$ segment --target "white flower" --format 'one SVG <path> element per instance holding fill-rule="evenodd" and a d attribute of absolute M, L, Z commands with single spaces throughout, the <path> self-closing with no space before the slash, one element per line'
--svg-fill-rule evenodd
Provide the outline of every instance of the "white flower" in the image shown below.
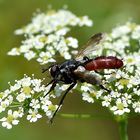
<path fill-rule="evenodd" d="M 19 118 L 23 117 L 24 113 L 24 108 L 23 107 L 19 107 L 17 113 L 18 111 L 18 117 L 21 117 Z"/>
<path fill-rule="evenodd" d="M 50 117 L 51 119 L 54 113 L 58 107 L 58 105 L 49 104 L 51 105 L 48 106 L 48 110 L 45 111 L 47 112 L 45 112 L 47 117 L 50 119 Z M 59 110 L 61 108 L 60 106 Z"/>
<path fill-rule="evenodd" d="M 42 103 L 41 107 L 44 111 L 46 113 L 46 117 L 47 115 L 49 119 L 50 118 L 52 117 L 55 110 L 57 109 L 58 105 L 53 105 L 51 101 L 49 100 L 49 96 L 44 96 L 46 97 L 42 97 L 40 98 L 41 102 L 41 105 Z"/>
<path fill-rule="evenodd" d="M 16 98 L 19 102 L 23 102 L 26 98 L 26 95 L 23 93 L 19 94 L 18 94 Z"/>
<path fill-rule="evenodd" d="M 45 98 L 42 97 L 40 98 L 42 106 L 41 107 L 44 111 L 44 112 L 48 111 L 48 106 L 52 104 L 52 102 L 50 101 L 48 96 L 45 96 Z"/>
<path fill-rule="evenodd" d="M 1 101 L 7 97 L 10 93 L 10 90 L 8 89 L 3 92 L 0 92 L 0 101 Z"/>
<path fill-rule="evenodd" d="M 10 86 L 10 91 L 13 92 L 21 88 L 21 83 L 16 81 L 18 83 L 14 84 L 16 85 Z"/>
<path fill-rule="evenodd" d="M 71 55 L 67 52 L 65 52 L 61 55 L 64 56 L 65 59 L 67 60 L 71 59 Z"/>
<path fill-rule="evenodd" d="M 123 115 L 125 113 L 129 113 L 130 111 L 129 107 L 128 109 L 128 105 L 125 101 L 124 103 L 119 97 L 116 101 L 116 106 L 114 106 L 110 108 L 113 112 L 115 115 Z"/>
<path fill-rule="evenodd" d="M 121 35 L 125 35 L 128 34 L 131 30 L 131 28 L 127 25 L 130 23 L 128 23 L 125 25 L 114 28 L 111 35 L 113 38 L 117 38 L 123 36 Z"/>
<path fill-rule="evenodd" d="M 34 85 L 33 90 L 34 92 L 38 92 L 45 91 L 45 87 L 46 86 L 42 85 L 42 81 L 44 80 L 38 79 L 33 79 L 32 82 L 33 87 Z"/>
<path fill-rule="evenodd" d="M 85 101 L 89 102 L 90 103 L 94 103 L 94 98 L 93 100 L 92 94 L 84 92 L 83 94 L 82 92 L 82 97 L 83 95 L 82 99 Z"/>
<path fill-rule="evenodd" d="M 30 106 L 36 110 L 40 108 L 39 100 L 35 99 L 32 99 L 30 105 Z"/>
<path fill-rule="evenodd" d="M 41 81 L 42 83 L 41 79 L 33 79 L 31 82 L 34 87 L 37 86 L 41 86 Z"/>
<path fill-rule="evenodd" d="M 111 97 L 115 98 L 119 98 L 121 95 L 122 94 L 117 92 L 111 91 L 111 94 L 110 92 Z M 119 87 L 119 89 L 120 89 L 120 88 Z"/>
<path fill-rule="evenodd" d="M 91 87 L 90 89 L 91 85 L 90 84 L 86 84 L 81 86 L 81 90 L 85 92 L 90 91 Z"/>
<path fill-rule="evenodd" d="M 0 113 L 4 111 L 5 111 L 5 110 L 9 105 L 9 104 L 8 100 L 4 100 L 6 101 L 1 101 L 0 106 Z"/>
<path fill-rule="evenodd" d="M 45 86 L 43 85 L 41 86 L 36 86 L 33 88 L 34 92 L 38 92 L 45 91 Z"/>
<path fill-rule="evenodd" d="M 87 17 L 89 16 L 84 16 L 81 18 L 81 22 L 78 24 L 81 26 L 85 25 L 89 26 L 93 26 L 93 22 Z"/>
<path fill-rule="evenodd" d="M 103 96 L 102 106 L 108 107 L 110 104 L 112 99 L 110 95 L 106 95 L 108 96 Z"/>
<path fill-rule="evenodd" d="M 24 78 L 19 81 L 21 81 L 21 85 L 24 87 L 30 86 L 31 84 L 31 77 L 27 77 L 26 74 Z"/>
<path fill-rule="evenodd" d="M 56 35 L 54 34 L 50 34 L 49 36 L 48 34 L 47 40 L 48 44 L 56 42 L 59 42 L 61 40 L 61 36 Z"/>
<path fill-rule="evenodd" d="M 129 85 L 130 83 L 129 87 L 130 87 L 134 86 L 135 84 L 135 86 L 140 84 L 140 80 L 138 76 L 137 75 L 135 76 L 130 76 Z M 130 86 L 130 85 L 131 85 L 132 86 Z"/>
<path fill-rule="evenodd" d="M 46 48 L 46 51 L 50 52 L 51 55 L 54 56 L 56 52 L 55 48 L 54 48 L 50 45 L 49 44 Z M 55 43 L 55 45 L 56 45 L 56 44 Z"/>
<path fill-rule="evenodd" d="M 120 90 L 124 89 L 127 85 L 128 88 L 130 88 L 131 84 L 130 85 L 129 79 L 124 79 L 122 76 L 122 80 L 121 78 L 118 82 L 116 82 L 115 86 Z"/>
<path fill-rule="evenodd" d="M 69 36 L 66 40 L 68 43 L 68 45 L 74 48 L 77 48 L 78 47 L 78 43 L 77 39 L 70 37 Z"/>
<path fill-rule="evenodd" d="M 32 43 L 33 47 L 37 49 L 41 49 L 45 47 L 44 46 L 47 42 L 47 37 L 44 35 L 37 35 L 34 39 Z"/>
<path fill-rule="evenodd" d="M 52 98 L 59 97 L 62 93 L 64 90 L 65 92 L 68 87 L 68 85 L 63 85 L 57 84 L 54 90 L 54 94 L 51 94 L 50 97 L 54 97 Z"/>
<path fill-rule="evenodd" d="M 130 36 L 134 39 L 140 39 L 140 25 L 138 25 L 138 27 L 137 25 L 132 33 L 132 36 Z"/>
<path fill-rule="evenodd" d="M 37 110 L 35 110 L 29 109 L 28 113 L 29 113 L 27 116 L 27 120 L 29 120 L 31 122 L 35 122 L 40 118 L 43 116 L 39 114 Z"/>
<path fill-rule="evenodd" d="M 17 29 L 15 32 L 16 35 L 20 35 L 24 33 L 25 32 L 21 29 Z"/>
<path fill-rule="evenodd" d="M 12 55 L 12 56 L 16 55 L 20 55 L 20 51 L 19 48 L 13 48 L 12 50 L 8 52 L 8 55 Z"/>
<path fill-rule="evenodd" d="M 4 116 L 1 120 L 0 118 L 0 121 L 2 121 L 2 126 L 8 128 L 6 129 L 11 129 L 12 127 L 12 125 L 17 125 L 19 122 L 20 121 L 16 119 L 20 116 L 18 116 L 18 112 L 16 111 L 12 112 L 12 110 L 8 110 L 8 114 L 7 118 L 5 117 Z"/>
<path fill-rule="evenodd" d="M 29 51 L 25 53 L 24 56 L 26 58 L 28 59 L 26 60 L 30 60 L 36 56 L 36 52 L 35 54 L 33 51 Z"/>
<path fill-rule="evenodd" d="M 41 64 L 47 64 L 49 62 L 55 62 L 55 61 L 52 57 L 51 53 L 49 52 L 42 52 L 39 54 L 39 58 L 36 60 Z"/>
<path fill-rule="evenodd" d="M 8 98 L 4 100 L 8 100 L 10 105 L 13 101 L 13 97 L 14 96 L 10 95 L 7 97 Z"/>
<path fill-rule="evenodd" d="M 57 84 L 55 87 L 55 92 L 54 92 L 55 95 L 53 97 L 55 96 L 55 97 L 59 97 L 62 93 L 64 90 L 62 89 L 62 86 L 61 86 Z M 52 97 L 52 96 L 51 96 Z"/>
<path fill-rule="evenodd" d="M 124 95 L 123 93 L 122 100 L 123 102 L 127 102 L 129 104 L 133 103 L 132 102 L 132 95 L 130 94 L 125 93 Z"/>
<path fill-rule="evenodd" d="M 23 93 L 23 94 L 21 94 L 21 96 L 19 97 L 24 98 L 24 95 L 23 94 L 25 94 L 25 96 L 26 98 L 31 98 L 31 94 L 33 94 L 34 92 L 31 88 L 30 86 L 24 86 L 23 88 L 21 88 L 21 93 Z M 22 96 L 22 97 L 21 96 Z"/>
<path fill-rule="evenodd" d="M 136 88 L 133 88 L 134 94 L 135 94 L 139 96 L 140 96 L 140 90 Z"/>
<path fill-rule="evenodd" d="M 4 111 L 5 111 L 5 109 L 13 102 L 13 98 L 10 94 L 6 99 L 1 101 L 0 104 L 0 113 Z"/>
<path fill-rule="evenodd" d="M 128 65 L 132 65 L 136 64 L 137 59 L 136 59 L 134 55 L 128 55 L 124 57 L 124 62 Z"/>
<path fill-rule="evenodd" d="M 63 36 L 66 35 L 66 34 L 70 29 L 66 27 L 63 27 L 63 28 L 57 31 L 56 30 L 56 35 L 62 36 L 61 35 Z"/>
<path fill-rule="evenodd" d="M 20 53 L 28 53 L 32 47 L 32 45 L 30 44 L 24 43 L 28 40 L 25 40 L 22 45 L 21 45 L 19 49 Z"/>
<path fill-rule="evenodd" d="M 120 54 L 124 54 L 124 48 L 127 46 L 129 46 L 128 41 L 129 43 L 129 40 L 125 42 L 123 41 L 125 40 L 120 39 L 119 40 L 115 40 L 117 41 L 113 42 L 112 46 L 116 49 L 115 50 L 119 51 Z M 114 55 L 115 55 L 115 54 L 114 53 Z"/>
<path fill-rule="evenodd" d="M 136 113 L 140 113 L 140 102 L 138 101 L 136 102 L 134 102 L 132 106 L 134 109 Z"/>

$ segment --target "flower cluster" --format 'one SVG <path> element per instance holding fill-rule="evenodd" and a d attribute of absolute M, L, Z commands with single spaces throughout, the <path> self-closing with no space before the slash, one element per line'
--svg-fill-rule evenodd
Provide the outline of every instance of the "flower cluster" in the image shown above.
<path fill-rule="evenodd" d="M 86 16 L 81 17 L 77 17 L 76 15 L 69 11 L 65 9 L 63 9 L 56 11 L 51 9 L 44 13 L 39 13 L 35 15 L 32 19 L 31 23 L 30 23 L 24 27 L 15 31 L 16 36 L 17 35 L 25 35 L 25 39 L 20 47 L 14 48 L 10 51 L 9 50 L 8 55 L 24 55 L 24 57 L 28 60 L 30 60 L 34 58 L 41 64 L 46 64 L 50 62 L 55 62 L 56 56 L 55 54 L 57 53 L 62 57 L 66 59 L 70 59 L 73 53 L 74 54 L 78 52 L 74 49 L 78 47 L 78 41 L 76 38 L 70 37 L 66 37 L 66 34 L 70 31 L 70 27 L 77 26 L 92 26 L 92 21 Z"/>
<path fill-rule="evenodd" d="M 51 101 L 50 100 L 51 97 L 49 95 L 47 96 L 43 96 L 48 92 L 49 88 L 50 87 L 44 87 L 46 86 L 42 84 L 42 80 L 40 79 L 36 79 L 33 77 L 29 77 L 25 75 L 23 79 L 19 80 L 16 80 L 14 85 L 11 85 L 9 82 L 10 88 L 0 93 L 0 113 L 4 111 L 7 111 L 7 117 L 4 117 L 0 119 L 1 123 L 2 121 L 2 126 L 8 128 L 8 129 L 12 128 L 12 125 L 16 125 L 19 123 L 19 119 L 25 115 L 27 116 L 27 120 L 28 120 L 31 122 L 35 122 L 40 118 L 41 118 L 43 114 L 46 114 L 47 117 L 50 118 L 52 117 L 53 113 L 57 108 L 57 105 L 53 105 Z M 55 97 L 55 95 L 52 96 Z"/>
<path fill-rule="evenodd" d="M 135 23 L 128 22 L 124 25 L 121 25 L 113 29 L 111 33 L 107 34 L 107 35 L 104 42 L 103 42 L 101 50 L 99 51 L 94 52 L 94 54 L 98 55 L 100 51 L 101 56 L 102 55 L 109 56 L 115 56 L 121 59 L 124 63 L 124 64 L 123 68 L 116 70 L 104 70 L 104 76 L 102 76 L 102 83 L 110 92 L 103 91 L 102 89 L 98 90 L 92 88 L 94 87 L 88 84 L 84 85 L 81 86 L 81 87 L 83 98 L 83 100 L 93 103 L 95 99 L 99 99 L 101 101 L 102 105 L 103 106 L 108 107 L 114 114 L 115 115 L 124 115 L 126 114 L 135 112 L 136 113 L 140 112 L 140 71 L 139 73 L 140 67 L 140 25 L 135 24 Z M 106 74 L 106 73 L 110 73 L 111 74 Z"/>
<path fill-rule="evenodd" d="M 82 94 L 82 100 L 92 103 L 96 101 L 100 101 L 103 107 L 107 107 L 114 115 L 119 116 L 127 115 L 131 113 L 140 113 L 140 48 L 140 25 L 130 22 L 128 22 L 124 25 L 120 25 L 113 29 L 111 33 L 107 34 L 105 40 L 99 45 L 103 46 L 100 49 L 90 53 L 90 57 L 103 56 L 114 56 L 123 60 L 124 66 L 119 69 L 114 69 L 104 70 L 100 73 L 93 72 L 93 74 L 99 78 L 104 88 L 100 88 L 99 84 L 95 85 L 92 85 L 88 83 L 82 83 L 80 88 L 75 86 Z M 22 55 L 29 60 L 35 58 L 41 64 L 47 64 L 50 62 L 56 62 L 56 52 L 65 59 L 70 59 L 73 53 L 74 54 L 78 52 L 75 50 L 78 46 L 78 39 L 71 37 L 66 37 L 66 34 L 70 31 L 70 27 L 77 26 L 92 26 L 92 21 L 86 16 L 78 17 L 71 12 L 65 9 L 63 9 L 56 11 L 51 9 L 46 13 L 39 13 L 35 15 L 30 23 L 21 29 L 16 30 L 15 33 L 17 35 L 25 35 L 26 40 L 22 41 L 22 45 L 18 48 L 14 48 L 7 54 L 12 55 Z M 31 122 L 35 122 L 45 114 L 49 119 L 52 118 L 53 114 L 59 106 L 54 104 L 49 100 L 60 96 L 62 92 L 68 88 L 68 85 L 61 85 L 57 84 L 54 89 L 53 93 L 46 96 L 44 96 L 49 90 L 51 85 L 47 87 L 41 83 L 44 81 L 40 79 L 36 79 L 33 77 L 29 77 L 25 75 L 23 79 L 19 80 L 16 80 L 14 85 L 9 84 L 10 88 L 0 93 L 0 113 L 7 111 L 7 116 L 0 119 L 2 126 L 8 128 L 8 129 L 12 128 L 12 125 L 16 125 L 19 123 L 19 119 L 25 115 L 27 119 Z"/>

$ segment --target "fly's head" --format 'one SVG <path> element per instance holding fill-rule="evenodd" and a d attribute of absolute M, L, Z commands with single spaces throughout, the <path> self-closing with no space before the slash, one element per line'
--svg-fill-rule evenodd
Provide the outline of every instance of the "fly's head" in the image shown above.
<path fill-rule="evenodd" d="M 53 78 L 57 78 L 60 73 L 60 69 L 58 65 L 56 64 L 50 67 L 50 73 Z"/>

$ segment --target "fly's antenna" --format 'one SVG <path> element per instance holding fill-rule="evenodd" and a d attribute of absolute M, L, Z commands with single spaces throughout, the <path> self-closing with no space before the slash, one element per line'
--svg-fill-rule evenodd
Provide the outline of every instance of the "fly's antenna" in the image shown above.
<path fill-rule="evenodd" d="M 53 65 L 51 65 L 47 68 L 42 68 L 42 73 L 44 73 L 50 69 L 51 67 L 55 65 L 54 63 Z"/>
<path fill-rule="evenodd" d="M 50 67 L 46 68 L 42 68 L 42 73 L 44 73 L 49 70 Z"/>

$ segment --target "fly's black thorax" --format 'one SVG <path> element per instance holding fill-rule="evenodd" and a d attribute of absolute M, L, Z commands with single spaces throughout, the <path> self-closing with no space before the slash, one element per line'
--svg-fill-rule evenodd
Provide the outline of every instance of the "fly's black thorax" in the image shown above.
<path fill-rule="evenodd" d="M 81 62 L 79 61 L 77 61 L 73 59 L 71 60 L 69 60 L 61 64 L 59 68 L 60 68 L 61 77 L 61 81 L 62 81 L 66 84 L 70 84 L 75 81 L 77 80 L 77 78 L 75 74 L 74 75 L 73 71 L 78 68 L 79 65 L 81 65 Z"/>
<path fill-rule="evenodd" d="M 75 82 L 80 79 L 78 77 L 77 75 L 76 75 L 74 71 L 80 66 L 84 66 L 86 63 L 90 61 L 91 60 L 87 57 L 83 57 L 83 59 L 79 61 L 78 61 L 74 59 L 69 60 L 61 64 L 60 65 L 56 64 L 52 66 L 51 65 L 50 72 L 51 76 L 53 77 L 55 81 L 63 82 L 65 84 L 70 84 Z"/>

